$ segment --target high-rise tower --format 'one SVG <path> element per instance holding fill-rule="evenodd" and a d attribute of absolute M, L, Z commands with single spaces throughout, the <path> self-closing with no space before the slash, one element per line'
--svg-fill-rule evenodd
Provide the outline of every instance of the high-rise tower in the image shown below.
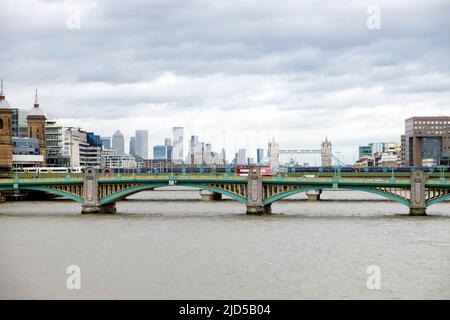
<path fill-rule="evenodd" d="M 40 107 L 38 101 L 37 92 L 36 88 L 35 98 L 35 102 L 32 109 L 29 112 L 27 118 L 28 132 L 29 138 L 37 138 L 39 145 L 39 152 L 43 157 L 43 161 L 40 166 L 45 166 L 47 153 L 46 148 L 46 134 L 45 136 L 46 117 L 44 111 Z"/>
<path fill-rule="evenodd" d="M 115 154 L 118 155 L 123 155 L 125 154 L 124 147 L 125 141 L 124 136 L 120 130 L 115 130 L 117 131 L 113 134 L 112 141 L 112 149 L 114 149 Z"/>
<path fill-rule="evenodd" d="M 3 86 L 3 79 L 1 80 L 0 99 L 0 175 L 4 173 L 8 174 L 12 167 L 13 162 L 12 157 L 13 150 L 12 141 L 12 111 L 10 105 L 5 98 Z"/>

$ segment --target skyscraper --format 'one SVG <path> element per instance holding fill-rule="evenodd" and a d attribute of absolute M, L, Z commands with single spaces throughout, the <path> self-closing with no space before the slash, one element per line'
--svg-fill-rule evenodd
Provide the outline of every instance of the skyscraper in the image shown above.
<path fill-rule="evenodd" d="M 260 148 L 257 148 L 257 164 L 262 164 L 264 156 L 264 149 Z"/>
<path fill-rule="evenodd" d="M 165 160 L 166 158 L 167 153 L 166 146 L 164 145 L 155 145 L 153 148 L 153 159 L 158 160 Z"/>
<path fill-rule="evenodd" d="M 166 154 L 166 159 L 170 162 L 172 161 L 173 149 L 172 142 L 171 138 L 165 138 Z"/>
<path fill-rule="evenodd" d="M 103 149 L 111 149 L 111 137 L 101 137 L 101 141 Z"/>
<path fill-rule="evenodd" d="M 129 151 L 129 155 L 130 154 L 134 156 L 136 156 L 137 155 L 136 150 L 136 137 L 130 137 Z"/>
<path fill-rule="evenodd" d="M 184 128 L 182 127 L 173 127 L 173 145 L 172 158 L 174 162 L 182 162 L 184 154 L 183 155 L 184 132 Z"/>
<path fill-rule="evenodd" d="M 148 159 L 148 130 L 136 130 L 135 134 L 136 140 L 136 148 L 135 146 L 136 155 L 144 159 Z"/>
<path fill-rule="evenodd" d="M 112 149 L 116 152 L 114 153 L 118 155 L 122 155 L 125 153 L 124 150 L 124 143 L 125 145 L 124 137 L 120 130 L 117 130 L 114 134 L 112 138 Z"/>
<path fill-rule="evenodd" d="M 246 149 L 239 149 L 238 151 L 236 161 L 237 159 L 237 164 L 242 165 L 243 165 L 247 164 Z"/>

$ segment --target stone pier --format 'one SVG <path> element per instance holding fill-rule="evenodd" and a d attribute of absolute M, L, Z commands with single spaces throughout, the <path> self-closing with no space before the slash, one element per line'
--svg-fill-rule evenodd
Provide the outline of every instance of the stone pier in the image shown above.
<path fill-rule="evenodd" d="M 217 201 L 222 199 L 222 194 L 217 192 L 210 191 L 208 190 L 202 189 L 200 190 L 201 200 L 206 202 L 213 201 Z"/>
<path fill-rule="evenodd" d="M 99 200 L 98 193 L 98 178 L 96 170 L 91 167 L 85 168 L 84 185 L 84 202 L 82 206 L 82 214 L 100 214 L 115 213 L 116 211 L 115 203 L 101 205 Z"/>
<path fill-rule="evenodd" d="M 415 171 L 411 177 L 411 196 L 410 215 L 418 216 L 422 215 L 426 215 L 426 210 L 427 208 L 425 196 L 425 180 L 423 171 Z"/>
<path fill-rule="evenodd" d="M 262 176 L 259 167 L 250 169 L 249 174 L 247 178 L 247 208 L 246 213 L 250 215 L 254 215 L 271 214 L 271 205 L 263 205 L 263 197 Z"/>
<path fill-rule="evenodd" d="M 306 194 L 308 198 L 308 201 L 317 201 L 321 200 L 320 196 L 321 198 L 322 190 L 320 189 L 316 189 L 318 190 L 310 190 L 306 191 Z"/>
<path fill-rule="evenodd" d="M 7 201 L 5 200 L 7 199 L 3 196 L 2 195 L 0 192 L 0 203 Z"/>

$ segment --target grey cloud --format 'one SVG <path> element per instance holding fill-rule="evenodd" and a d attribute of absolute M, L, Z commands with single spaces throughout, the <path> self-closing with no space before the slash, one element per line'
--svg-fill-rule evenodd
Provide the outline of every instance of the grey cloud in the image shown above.
<path fill-rule="evenodd" d="M 144 117 L 149 124 L 161 128 L 161 123 L 187 125 L 213 125 L 223 130 L 240 126 L 281 130 L 284 144 L 302 144 L 298 139 L 320 141 L 318 134 L 331 135 L 342 148 L 349 148 L 356 140 L 354 131 L 368 129 L 361 136 L 377 139 L 393 139 L 392 129 L 384 133 L 374 129 L 372 122 L 387 121 L 390 128 L 398 127 L 397 137 L 401 132 L 404 118 L 423 110 L 431 113 L 448 111 L 450 103 L 450 42 L 447 34 L 450 29 L 450 3 L 444 0 L 420 1 L 376 1 L 382 10 L 381 30 L 371 31 L 366 28 L 367 8 L 371 1 L 351 1 L 334 3 L 326 1 L 262 1 L 258 0 L 232 1 L 183 0 L 137 1 L 71 1 L 67 2 L 30 0 L 21 2 L 6 0 L 0 13 L 2 50 L 0 56 L 0 76 L 6 79 L 8 98 L 13 105 L 31 106 L 30 93 L 35 86 L 40 87 L 42 105 L 61 118 L 78 120 L 82 123 L 91 123 L 92 114 L 100 114 L 109 124 L 102 122 L 94 129 L 105 133 L 112 127 L 121 126 L 126 117 L 127 125 Z M 80 30 L 66 29 L 67 4 L 79 5 L 82 13 Z M 271 111 L 273 120 L 266 116 L 255 119 L 251 115 Z M 397 112 L 386 120 L 386 112 Z M 314 133 L 313 137 L 306 136 L 308 131 Z M 237 126 L 232 122 L 239 118 Z"/>

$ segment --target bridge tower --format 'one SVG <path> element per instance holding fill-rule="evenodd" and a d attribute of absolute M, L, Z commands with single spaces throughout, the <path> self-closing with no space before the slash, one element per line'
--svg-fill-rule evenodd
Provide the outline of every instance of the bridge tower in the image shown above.
<path fill-rule="evenodd" d="M 273 138 L 271 142 L 268 143 L 268 149 L 267 154 L 269 161 L 270 166 L 272 170 L 278 170 L 279 166 L 279 147 L 278 142 L 275 141 L 275 138 Z"/>
<path fill-rule="evenodd" d="M 271 214 L 271 205 L 263 205 L 263 188 L 261 171 L 260 167 L 256 167 L 249 170 L 251 170 L 248 175 L 247 182 L 247 208 L 246 213 L 249 215 L 254 215 Z"/>
<path fill-rule="evenodd" d="M 36 90 L 34 107 L 29 111 L 27 118 L 28 132 L 29 138 L 35 138 L 38 140 L 40 156 L 41 154 L 43 157 L 43 161 L 40 166 L 45 166 L 46 162 L 46 140 L 45 131 L 46 117 L 44 111 L 40 107 L 38 101 L 37 92 L 37 88 Z"/>
<path fill-rule="evenodd" d="M 13 159 L 12 154 L 13 154 L 12 131 L 12 112 L 11 107 L 5 97 L 3 86 L 3 79 L 1 80 L 0 97 L 0 176 L 4 175 L 9 176 L 13 163 Z"/>
<path fill-rule="evenodd" d="M 321 162 L 322 167 L 331 167 L 332 165 L 332 144 L 326 137 L 325 141 L 322 142 L 321 147 Z"/>

